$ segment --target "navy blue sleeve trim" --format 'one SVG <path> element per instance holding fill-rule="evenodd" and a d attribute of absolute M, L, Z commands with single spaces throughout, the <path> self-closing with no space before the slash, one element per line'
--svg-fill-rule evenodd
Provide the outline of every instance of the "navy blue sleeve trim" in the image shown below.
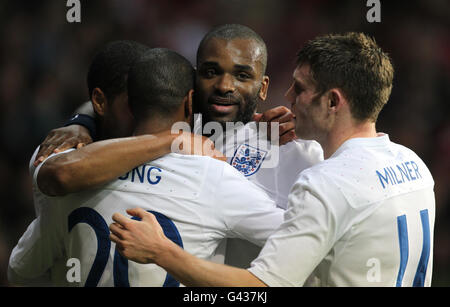
<path fill-rule="evenodd" d="M 69 126 L 74 124 L 83 126 L 88 129 L 91 137 L 94 141 L 96 138 L 96 126 L 95 119 L 92 117 L 88 115 L 84 114 L 76 114 L 64 124 L 64 127 Z"/>

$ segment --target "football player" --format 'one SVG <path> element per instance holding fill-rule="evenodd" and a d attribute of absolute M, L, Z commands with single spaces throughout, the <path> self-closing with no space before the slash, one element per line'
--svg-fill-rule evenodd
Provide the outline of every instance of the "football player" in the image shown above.
<path fill-rule="evenodd" d="M 192 286 L 300 286 L 305 285 L 330 286 L 431 286 L 433 251 L 433 234 L 435 215 L 434 181 L 426 165 L 412 150 L 391 141 L 387 134 L 376 132 L 377 116 L 390 97 L 394 71 L 389 58 L 371 38 L 360 32 L 320 36 L 307 43 L 297 55 L 297 65 L 293 74 L 293 82 L 286 94 L 296 117 L 296 134 L 300 137 L 317 140 L 322 145 L 326 160 L 301 173 L 290 193 L 288 209 L 283 224 L 268 240 L 258 257 L 247 270 L 200 260 L 181 250 L 166 238 L 152 215 L 139 209 L 131 210 L 127 213 L 143 218 L 141 222 L 122 223 L 130 219 L 120 214 L 114 214 L 111 239 L 119 245 L 124 256 L 140 263 L 153 262 L 163 267 L 178 280 Z"/>
<path fill-rule="evenodd" d="M 118 210 L 125 213 L 125 209 L 137 206 L 154 213 L 162 224 L 167 235 L 180 246 L 199 257 L 209 259 L 223 238 L 228 237 L 243 238 L 261 246 L 283 219 L 283 211 L 277 207 L 265 192 L 249 181 L 233 167 L 221 161 L 203 156 L 171 153 L 151 162 L 142 164 L 119 178 L 102 187 L 60 197 L 47 198 L 46 208 L 30 226 L 13 251 L 10 262 L 10 275 L 13 282 L 15 275 L 25 279 L 40 276 L 62 261 L 79 261 L 79 279 L 60 274 L 53 278 L 54 285 L 104 286 L 178 286 L 179 282 L 162 269 L 154 265 L 141 265 L 127 262 L 110 243 L 108 226 L 113 212 Z M 173 51 L 155 48 L 148 51 L 132 67 L 128 75 L 128 99 L 135 122 L 134 135 L 154 134 L 166 130 L 176 122 L 189 122 L 192 114 L 192 102 L 194 82 L 194 70 L 188 60 Z M 88 151 L 91 144 L 77 150 L 73 149 L 51 156 L 40 164 L 34 175 L 34 180 L 38 188 L 46 184 L 45 170 L 73 160 L 73 156 Z M 112 122 L 111 115 L 103 115 L 104 122 Z M 89 159 L 84 159 L 84 167 L 89 167 Z"/>
<path fill-rule="evenodd" d="M 207 127 L 211 123 L 218 123 L 223 133 L 214 135 L 216 149 L 225 154 L 228 162 L 254 183 L 264 190 L 275 202 L 278 207 L 285 209 L 287 205 L 288 195 L 300 172 L 323 160 L 323 150 L 316 141 L 297 139 L 294 132 L 293 113 L 284 107 L 277 107 L 258 115 L 255 113 L 257 104 L 266 100 L 269 83 L 269 78 L 266 74 L 267 58 L 267 48 L 262 38 L 247 26 L 233 24 L 227 24 L 215 28 L 206 34 L 199 46 L 197 53 L 196 83 L 194 95 L 194 111 L 203 114 L 194 124 L 195 133 L 211 136 Z M 86 168 L 84 173 L 58 168 L 60 176 L 49 176 L 49 192 L 60 195 L 89 188 L 94 183 L 104 182 L 116 178 L 104 167 L 98 168 L 92 163 L 90 168 Z M 53 131 L 41 146 L 41 150 L 37 157 L 36 164 L 52 150 L 58 151 L 82 143 L 86 143 L 90 138 L 88 130 L 75 125 Z M 226 252 L 226 263 L 246 268 L 261 250 L 252 244 L 238 240 L 230 240 L 227 249 L 223 244 L 217 252 L 217 261 L 222 263 Z M 101 159 L 103 163 L 113 165 L 124 173 L 143 162 L 136 158 L 142 158 L 142 154 L 132 154 L 134 146 L 128 143 L 125 150 L 130 153 L 128 158 L 120 160 Z M 279 123 L 279 146 L 260 136 L 260 130 L 252 119 L 256 119 L 261 122 Z M 227 123 L 234 124 L 238 122 L 243 123 L 235 128 L 227 130 Z M 68 142 L 64 143 L 65 138 L 61 135 L 70 129 Z M 157 150 L 161 155 L 167 152 L 164 147 Z M 81 132 L 80 136 L 72 135 L 73 131 Z M 82 124 L 94 126 L 86 123 L 84 116 Z M 138 149 L 144 147 L 137 144 Z"/>

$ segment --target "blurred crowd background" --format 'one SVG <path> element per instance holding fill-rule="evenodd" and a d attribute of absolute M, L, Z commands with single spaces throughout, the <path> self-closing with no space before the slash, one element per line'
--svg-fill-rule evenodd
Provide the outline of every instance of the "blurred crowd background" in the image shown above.
<path fill-rule="evenodd" d="M 94 54 L 107 42 L 120 39 L 136 40 L 149 46 L 170 48 L 186 56 L 194 65 L 197 46 L 204 34 L 216 25 L 227 23 L 240 23 L 250 27 L 260 34 L 267 44 L 269 56 L 267 73 L 270 77 L 269 100 L 258 108 L 260 112 L 277 105 L 288 105 L 283 97 L 290 83 L 296 54 L 304 42 L 320 34 L 333 32 L 360 31 L 370 34 L 392 58 L 396 73 L 391 99 L 379 116 L 378 130 L 389 134 L 391 139 L 412 149 L 422 157 L 434 176 L 436 197 L 436 216 L 434 249 L 433 286 L 450 286 L 450 111 L 450 2 L 446 0 L 396 1 L 381 1 L 381 23 L 369 23 L 366 18 L 367 11 L 366 0 L 331 1 L 219 0 L 200 1 L 118 0 L 81 0 L 81 23 L 68 23 L 66 1 L 58 0 L 23 1 L 0 1 L 0 270 L 0 285 L 7 286 L 6 270 L 10 252 L 34 217 L 30 177 L 28 173 L 28 164 L 33 151 L 51 129 L 62 125 L 81 103 L 88 100 L 86 77 L 88 66 Z"/>

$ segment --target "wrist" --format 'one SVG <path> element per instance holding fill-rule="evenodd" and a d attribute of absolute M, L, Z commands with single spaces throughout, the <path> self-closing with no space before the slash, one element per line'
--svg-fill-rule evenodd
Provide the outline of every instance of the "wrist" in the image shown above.
<path fill-rule="evenodd" d="M 79 125 L 84 127 L 88 130 L 90 135 L 93 140 L 96 138 L 96 123 L 94 118 L 88 115 L 84 114 L 76 114 L 71 118 L 63 125 L 64 127 L 72 125 Z"/>
<path fill-rule="evenodd" d="M 153 262 L 159 266 L 166 269 L 171 267 L 171 263 L 173 263 L 174 259 L 177 257 L 180 247 L 172 241 L 166 237 L 165 237 L 159 242 L 157 250 L 158 252 L 154 253 L 153 257 L 150 262 Z"/>

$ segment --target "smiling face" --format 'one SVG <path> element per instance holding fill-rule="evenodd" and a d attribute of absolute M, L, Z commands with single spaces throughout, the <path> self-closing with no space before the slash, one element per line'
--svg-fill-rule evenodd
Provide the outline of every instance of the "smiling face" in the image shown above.
<path fill-rule="evenodd" d="M 291 109 L 295 116 L 296 126 L 295 131 L 297 136 L 302 139 L 313 140 L 318 140 L 329 130 L 332 123 L 328 115 L 328 109 L 327 96 L 317 92 L 317 88 L 312 78 L 309 65 L 305 64 L 297 67 L 293 74 L 293 82 L 285 95 L 286 99 L 291 103 Z"/>
<path fill-rule="evenodd" d="M 244 123 L 251 121 L 253 115 L 256 110 L 256 106 L 259 99 L 266 100 L 269 78 L 263 75 L 262 52 L 260 45 L 252 39 L 238 39 L 226 40 L 212 37 L 201 49 L 198 57 L 195 98 L 196 109 L 202 113 L 205 122 L 216 121 L 224 126 L 226 122 L 236 122 L 240 121 Z"/>

